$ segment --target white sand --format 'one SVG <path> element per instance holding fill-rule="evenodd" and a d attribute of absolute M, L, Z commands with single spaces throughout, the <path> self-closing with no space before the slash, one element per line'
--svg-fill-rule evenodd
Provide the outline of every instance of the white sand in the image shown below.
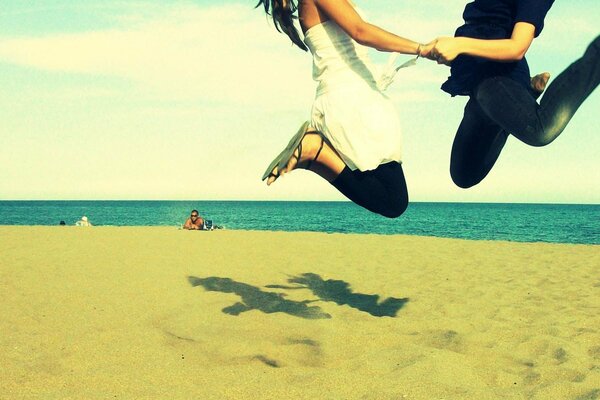
<path fill-rule="evenodd" d="M 0 399 L 171 399 L 557 399 L 590 400 L 600 398 L 600 246 L 470 241 L 421 237 L 237 231 L 191 232 L 171 228 L 63 227 L 0 227 Z"/>

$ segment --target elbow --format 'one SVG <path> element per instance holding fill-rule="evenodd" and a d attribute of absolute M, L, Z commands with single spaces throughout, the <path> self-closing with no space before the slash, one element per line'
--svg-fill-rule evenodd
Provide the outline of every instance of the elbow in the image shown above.
<path fill-rule="evenodd" d="M 498 58 L 496 58 L 498 61 L 503 62 L 517 62 L 523 59 L 525 55 L 525 51 L 516 50 L 512 50 L 507 52 L 498 54 Z"/>
<path fill-rule="evenodd" d="M 368 42 L 368 33 L 367 24 L 363 22 L 360 22 L 355 25 L 351 30 L 352 31 L 348 33 L 352 38 L 354 40 L 360 44 L 365 46 Z"/>
<path fill-rule="evenodd" d="M 512 60 L 515 61 L 519 61 L 521 60 L 525 57 L 526 49 L 518 49 L 513 55 Z"/>
<path fill-rule="evenodd" d="M 515 42 L 512 46 L 512 51 L 510 51 L 510 57 L 511 61 L 519 61 L 523 59 L 529 47 L 529 46 L 524 44 L 524 43 L 519 42 Z"/>

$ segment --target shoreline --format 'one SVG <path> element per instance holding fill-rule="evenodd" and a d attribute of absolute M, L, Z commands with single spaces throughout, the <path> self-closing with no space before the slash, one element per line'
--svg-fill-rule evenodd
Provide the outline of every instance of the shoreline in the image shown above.
<path fill-rule="evenodd" d="M 237 229 L 224 227 L 223 229 L 215 229 L 209 232 L 237 232 L 260 233 L 310 234 L 339 235 L 375 236 L 392 237 L 410 237 L 428 239 L 428 238 L 454 240 L 462 241 L 503 243 L 528 244 L 574 245 L 581 246 L 600 246 L 600 243 L 581 243 L 565 242 L 543 241 L 526 241 L 502 239 L 488 239 L 424 235 L 404 233 L 391 233 L 371 232 L 367 233 L 359 232 L 341 232 L 285 230 Z M 4 225 L 0 224 L 0 230 L 15 228 L 19 229 L 36 228 L 48 229 L 48 228 L 67 229 L 71 228 L 82 229 L 162 229 L 168 231 L 186 231 L 179 226 L 173 225 L 94 225 L 90 227 L 84 227 L 72 225 Z M 197 231 L 205 233 L 210 231 Z"/>
<path fill-rule="evenodd" d="M 418 203 L 408 209 L 405 215 L 397 219 L 388 219 L 369 212 L 349 202 L 280 202 L 213 202 L 209 203 L 161 202 L 141 203 L 137 202 L 97 203 L 92 201 L 85 204 L 67 202 L 59 204 L 45 203 L 41 205 L 5 205 L 0 208 L 0 223 L 25 225 L 34 220 L 48 226 L 58 226 L 60 221 L 65 221 L 68 226 L 73 225 L 84 215 L 96 226 L 145 226 L 154 225 L 176 227 L 181 226 L 192 209 L 199 209 L 201 216 L 227 229 L 302 232 L 321 232 L 399 234 L 483 240 L 506 240 L 516 242 L 534 242 L 600 244 L 600 206 L 573 205 L 467 204 Z M 32 218 L 32 213 L 42 217 Z"/>

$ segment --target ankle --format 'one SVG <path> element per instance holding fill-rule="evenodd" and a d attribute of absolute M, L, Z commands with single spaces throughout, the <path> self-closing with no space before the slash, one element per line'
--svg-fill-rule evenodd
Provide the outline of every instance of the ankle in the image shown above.
<path fill-rule="evenodd" d="M 315 157 L 316 158 L 323 139 L 318 132 L 307 132 L 302 140 L 302 151 L 301 158 L 300 162 L 315 161 Z"/>

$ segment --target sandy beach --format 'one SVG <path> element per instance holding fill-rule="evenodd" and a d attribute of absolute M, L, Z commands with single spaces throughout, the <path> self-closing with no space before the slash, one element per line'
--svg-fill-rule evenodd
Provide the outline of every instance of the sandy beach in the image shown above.
<path fill-rule="evenodd" d="M 0 302 L 3 312 L 0 321 L 0 399 L 334 399 L 557 399 L 592 400 L 600 397 L 600 246 L 455 240 L 429 237 L 244 231 L 189 232 L 169 227 L 26 227 L 0 226 Z"/>

